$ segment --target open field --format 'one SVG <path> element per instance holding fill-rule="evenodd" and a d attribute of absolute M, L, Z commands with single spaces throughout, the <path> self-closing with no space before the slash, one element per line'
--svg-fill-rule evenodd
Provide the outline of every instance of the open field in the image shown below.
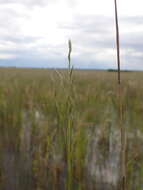
<path fill-rule="evenodd" d="M 120 189 L 120 155 L 121 147 L 120 140 L 118 95 L 117 78 L 117 72 L 86 70 L 76 70 L 70 73 L 66 70 L 30 69 L 2 68 L 0 70 L 0 190 L 116 190 Z M 143 90 L 143 72 L 121 72 L 122 86 L 123 124 L 126 130 L 127 138 L 126 164 L 127 170 L 127 182 L 128 190 L 139 190 L 143 189 Z"/>

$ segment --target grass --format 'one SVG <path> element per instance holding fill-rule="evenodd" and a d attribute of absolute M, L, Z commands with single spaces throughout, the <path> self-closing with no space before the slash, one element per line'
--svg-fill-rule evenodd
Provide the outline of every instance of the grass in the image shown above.
<path fill-rule="evenodd" d="M 123 106 L 122 98 L 123 92 L 122 94 L 121 77 L 121 71 L 120 66 L 121 68 L 120 61 L 120 41 L 119 36 L 120 38 L 119 31 L 118 16 L 117 1 L 115 0 L 115 15 L 116 31 L 116 41 L 117 57 L 118 73 L 118 94 L 119 110 L 119 125 L 121 133 L 121 190 L 126 190 L 127 188 L 127 183 L 126 166 L 126 135 L 125 126 L 123 124 L 124 111 Z"/>
<path fill-rule="evenodd" d="M 66 80 L 69 75 L 69 70 L 60 70 L 34 69 L 0 68 L 0 165 L 0 190 L 11 189 L 16 190 L 23 189 L 35 190 L 56 189 L 73 189 L 77 190 L 92 189 L 103 189 L 104 185 L 109 186 L 116 189 L 119 184 L 118 179 L 114 185 L 104 178 L 99 176 L 104 173 L 107 167 L 110 163 L 110 159 L 113 155 L 113 160 L 118 147 L 118 142 L 117 142 L 119 125 L 118 116 L 117 88 L 116 81 L 116 73 L 103 71 L 74 70 L 72 73 L 72 79 Z M 127 140 L 127 187 L 134 190 L 142 188 L 143 166 L 142 144 L 143 142 L 143 129 L 142 124 L 143 104 L 142 100 L 143 94 L 142 82 L 143 78 L 142 72 L 122 72 L 123 104 L 125 117 L 122 124 L 126 126 Z M 117 168 L 115 173 L 119 173 L 119 168 Z M 112 139 L 117 133 L 117 137 Z"/>

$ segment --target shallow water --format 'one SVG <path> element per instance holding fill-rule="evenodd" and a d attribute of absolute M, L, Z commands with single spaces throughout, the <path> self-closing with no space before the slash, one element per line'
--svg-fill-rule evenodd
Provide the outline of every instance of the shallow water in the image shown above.
<path fill-rule="evenodd" d="M 106 128 L 102 128 L 102 126 L 90 127 L 87 133 L 88 138 L 88 142 L 86 160 L 85 169 L 86 167 L 86 176 L 88 187 L 88 189 L 104 190 L 109 190 L 118 189 L 119 185 L 120 175 L 120 154 L 121 150 L 120 137 L 120 130 L 114 126 L 110 126 Z M 5 149 L 3 152 L 2 166 L 5 178 L 6 178 L 6 184 L 2 190 L 20 190 L 31 189 L 34 185 L 32 173 L 32 166 L 33 152 L 40 147 L 36 146 L 31 148 L 32 134 L 32 128 L 31 130 L 32 123 L 28 121 L 30 121 L 29 114 L 25 113 L 23 114 L 24 122 L 21 131 L 21 148 L 20 152 L 16 152 Z M 134 143 L 138 143 L 137 145 L 138 151 L 142 152 L 143 134 L 138 128 L 135 133 L 132 131 L 126 133 L 128 142 L 128 150 L 132 152 L 133 146 L 130 142 Z M 143 157 L 139 162 L 139 166 L 134 166 L 133 171 L 129 180 L 133 180 L 133 177 L 139 181 L 135 183 L 129 182 L 133 188 L 129 190 L 137 190 L 137 187 L 143 187 L 143 182 L 142 182 L 138 167 L 140 167 L 143 162 Z M 60 177 L 60 185 L 63 189 L 67 172 L 65 165 Z M 36 122 L 41 122 L 44 117 L 39 111 L 35 111 L 35 118 Z M 61 162 L 61 158 L 60 155 L 53 155 L 53 159 L 55 163 L 52 162 L 53 165 Z M 39 128 L 39 134 L 44 132 Z"/>

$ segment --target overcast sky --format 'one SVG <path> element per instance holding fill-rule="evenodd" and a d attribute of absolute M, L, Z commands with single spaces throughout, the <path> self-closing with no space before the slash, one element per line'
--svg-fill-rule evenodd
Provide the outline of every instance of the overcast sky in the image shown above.
<path fill-rule="evenodd" d="M 0 0 L 0 65 L 10 66 L 31 67 L 66 67 L 67 61 L 68 43 L 68 39 L 71 39 L 73 44 L 72 62 L 76 68 L 116 68 L 115 34 L 114 7 L 114 0 L 89 0 L 85 1 L 81 0 Z M 143 0 L 117 0 L 119 17 L 121 49 L 121 63 L 123 69 L 143 69 Z"/>

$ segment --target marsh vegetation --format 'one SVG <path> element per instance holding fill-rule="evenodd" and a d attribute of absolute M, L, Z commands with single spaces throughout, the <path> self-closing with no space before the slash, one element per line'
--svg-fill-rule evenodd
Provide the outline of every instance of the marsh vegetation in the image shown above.
<path fill-rule="evenodd" d="M 118 93 L 116 72 L 112 72 L 89 70 L 68 70 L 29 69 L 1 68 L 0 71 L 0 189 L 3 190 L 62 190 L 105 190 L 120 189 L 120 178 L 121 166 L 120 161 L 121 144 L 119 124 Z M 143 153 L 142 149 L 143 139 L 143 125 L 142 121 L 143 111 L 143 89 L 142 84 L 143 80 L 143 76 L 142 72 L 124 72 L 122 75 L 122 84 L 123 124 L 125 126 L 127 138 L 126 163 L 127 179 L 127 188 L 130 190 L 139 190 L 143 188 Z"/>

